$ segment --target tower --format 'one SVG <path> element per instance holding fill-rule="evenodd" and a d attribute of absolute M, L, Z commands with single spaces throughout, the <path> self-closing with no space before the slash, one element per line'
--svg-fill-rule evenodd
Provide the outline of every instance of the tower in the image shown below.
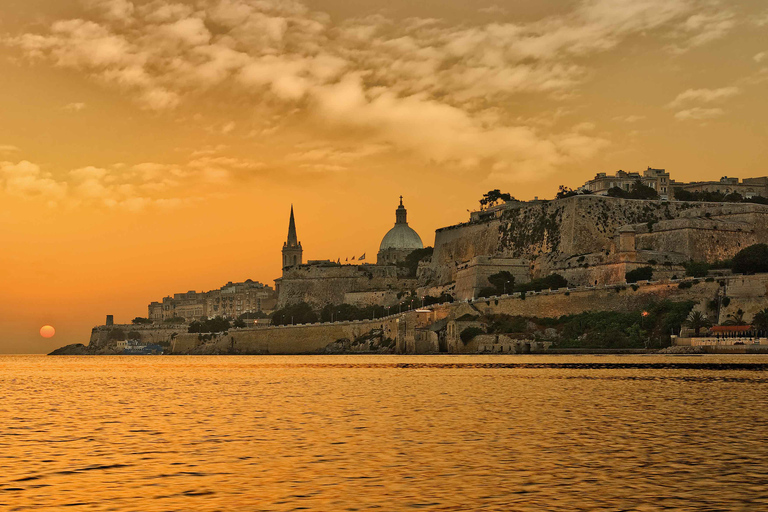
<path fill-rule="evenodd" d="M 282 269 L 300 265 L 303 263 L 303 250 L 300 242 L 298 241 L 297 236 L 294 216 L 293 205 L 291 207 L 289 226 L 287 240 L 284 244 L 282 250 Z"/>

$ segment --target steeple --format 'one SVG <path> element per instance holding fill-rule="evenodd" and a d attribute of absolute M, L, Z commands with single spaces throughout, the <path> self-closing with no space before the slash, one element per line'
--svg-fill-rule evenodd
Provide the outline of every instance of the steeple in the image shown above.
<path fill-rule="evenodd" d="M 283 246 L 282 253 L 282 265 L 283 269 L 290 267 L 301 265 L 303 262 L 303 249 L 300 242 L 298 241 L 295 223 L 293 205 L 291 205 L 288 234 L 287 239 Z"/>
<path fill-rule="evenodd" d="M 298 245 L 293 206 L 291 204 L 291 210 L 290 214 L 289 227 L 286 245 L 290 247 L 294 247 Z"/>
<path fill-rule="evenodd" d="M 400 203 L 396 211 L 396 224 L 407 224 L 407 211 L 403 205 L 403 196 L 400 196 Z"/>

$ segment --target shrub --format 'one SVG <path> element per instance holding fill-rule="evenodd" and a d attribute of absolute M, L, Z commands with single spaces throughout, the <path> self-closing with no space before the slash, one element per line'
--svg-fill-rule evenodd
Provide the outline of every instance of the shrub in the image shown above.
<path fill-rule="evenodd" d="M 239 318 L 233 322 L 233 327 L 238 328 L 245 328 L 246 326 L 246 324 L 244 320 Z"/>
<path fill-rule="evenodd" d="M 216 318 L 197 321 L 190 323 L 188 330 L 189 333 L 212 333 L 226 331 L 231 327 L 229 320 L 222 317 L 216 317 Z"/>
<path fill-rule="evenodd" d="M 151 324 L 152 322 L 150 319 L 141 317 L 137 317 L 132 320 L 132 324 L 136 325 L 145 324 Z"/>
<path fill-rule="evenodd" d="M 174 317 L 166 319 L 162 322 L 169 324 L 182 324 L 186 323 L 186 319 L 182 317 Z"/>
<path fill-rule="evenodd" d="M 273 313 L 271 319 L 273 325 L 284 325 L 310 323 L 315 323 L 318 319 L 317 315 L 309 304 L 303 302 L 298 304 L 287 306 Z"/>
<path fill-rule="evenodd" d="M 478 327 L 467 327 L 460 333 L 460 338 L 465 345 L 468 343 L 478 335 L 483 333 L 482 329 Z"/>
<path fill-rule="evenodd" d="M 650 280 L 653 275 L 653 267 L 647 266 L 635 269 L 626 273 L 625 277 L 627 283 L 635 283 L 641 280 Z"/>
<path fill-rule="evenodd" d="M 694 284 L 688 281 L 684 281 L 679 283 L 678 286 L 679 289 L 687 289 L 692 288 L 693 285 Z"/>
<path fill-rule="evenodd" d="M 760 272 L 768 272 L 768 245 L 764 244 L 755 244 L 739 251 L 733 258 L 732 263 L 732 268 L 735 273 L 739 273 L 748 274 Z"/>
<path fill-rule="evenodd" d="M 685 266 L 686 272 L 686 276 L 694 277 L 698 278 L 702 277 L 706 277 L 710 267 L 709 263 L 703 262 L 689 261 Z"/>
<path fill-rule="evenodd" d="M 533 280 L 528 283 L 521 284 L 515 287 L 515 291 L 525 292 L 532 291 L 539 291 L 549 289 L 555 290 L 556 289 L 568 287 L 568 281 L 560 275 L 553 273 L 546 277 Z"/>

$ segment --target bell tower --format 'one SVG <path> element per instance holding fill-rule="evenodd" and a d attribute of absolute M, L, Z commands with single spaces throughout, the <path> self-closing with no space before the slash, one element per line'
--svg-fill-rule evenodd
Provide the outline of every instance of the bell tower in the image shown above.
<path fill-rule="evenodd" d="M 291 204 L 291 208 L 287 240 L 284 244 L 282 250 L 282 268 L 284 269 L 300 265 L 303 263 L 303 250 L 300 242 L 298 241 L 297 236 L 294 215 L 293 207 Z"/>

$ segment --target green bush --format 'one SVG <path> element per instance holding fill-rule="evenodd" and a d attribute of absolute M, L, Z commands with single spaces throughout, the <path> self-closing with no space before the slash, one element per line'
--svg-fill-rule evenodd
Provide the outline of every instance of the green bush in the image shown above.
<path fill-rule="evenodd" d="M 318 317 L 309 304 L 303 302 L 298 304 L 287 306 L 279 310 L 273 312 L 271 319 L 273 325 L 288 325 L 295 324 L 314 323 L 318 321 Z"/>
<path fill-rule="evenodd" d="M 132 320 L 132 324 L 136 325 L 147 324 L 151 324 L 152 322 L 150 319 L 141 317 L 137 317 Z"/>
<path fill-rule="evenodd" d="M 705 262 L 691 261 L 685 264 L 686 276 L 699 278 L 702 277 L 706 277 L 710 268 L 709 264 Z"/>
<path fill-rule="evenodd" d="M 477 336 L 483 333 L 483 329 L 476 327 L 467 327 L 460 333 L 460 338 L 465 345 Z"/>
<path fill-rule="evenodd" d="M 213 333 L 227 331 L 231 326 L 229 320 L 222 317 L 217 317 L 215 318 L 198 321 L 194 321 L 189 325 L 188 330 L 189 333 Z"/>
<path fill-rule="evenodd" d="M 732 270 L 736 273 L 749 274 L 761 272 L 768 272 L 768 245 L 764 244 L 755 244 L 739 251 L 732 259 Z"/>
<path fill-rule="evenodd" d="M 626 273 L 625 278 L 627 283 L 635 283 L 642 280 L 651 280 L 653 273 L 653 267 L 647 266 L 635 269 Z"/>

